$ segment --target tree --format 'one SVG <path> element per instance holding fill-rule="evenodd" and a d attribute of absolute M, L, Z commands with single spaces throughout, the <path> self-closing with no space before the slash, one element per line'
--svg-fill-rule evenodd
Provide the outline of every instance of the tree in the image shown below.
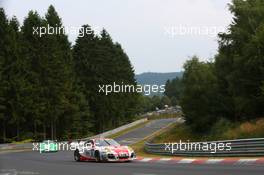
<path fill-rule="evenodd" d="M 162 96 L 161 101 L 161 107 L 164 108 L 165 106 L 166 105 L 171 106 L 171 102 L 170 98 L 166 96 Z"/>
<path fill-rule="evenodd" d="M 89 99 L 89 104 L 93 118 L 94 128 L 92 129 L 96 132 L 101 132 L 120 125 L 129 121 L 133 118 L 137 110 L 137 105 L 138 95 L 134 93 L 111 93 L 106 96 L 104 93 L 99 93 L 99 85 L 112 85 L 114 81 L 118 85 L 127 84 L 135 85 L 134 72 L 129 60 L 127 56 L 124 52 L 120 44 L 113 42 L 110 36 L 104 28 L 99 36 L 96 36 L 93 31 L 89 33 L 85 33 L 83 37 L 79 37 L 77 38 L 73 53 L 75 64 L 75 70 L 77 73 L 77 77 L 82 84 L 83 89 L 87 99 Z M 91 30 L 90 25 L 83 25 L 84 30 Z"/>
<path fill-rule="evenodd" d="M 216 71 L 219 81 L 220 93 L 222 96 L 223 113 L 231 119 L 236 121 L 246 119 L 250 119 L 263 116 L 264 112 L 263 109 L 264 105 L 264 101 L 261 95 L 261 87 L 264 77 L 264 61 L 263 57 L 264 51 L 264 45 L 263 41 L 264 37 L 264 2 L 260 0 L 249 0 L 245 1 L 233 0 L 229 7 L 234 16 L 232 24 L 229 27 L 229 32 L 220 34 L 219 47 L 219 53 L 216 59 Z"/>
<path fill-rule="evenodd" d="M 44 64 L 46 64 L 44 68 L 44 77 L 40 78 L 43 83 L 44 89 L 45 96 L 47 97 L 46 105 L 47 109 L 46 113 L 47 117 L 50 121 L 51 138 L 56 137 L 56 126 L 59 119 L 63 119 L 64 112 L 71 103 L 69 97 L 72 92 L 73 79 L 72 60 L 70 46 L 69 42 L 66 35 L 62 33 L 59 34 L 47 35 L 44 36 L 45 40 L 45 48 L 46 52 L 45 57 Z M 50 6 L 45 17 L 45 24 L 50 26 L 56 28 L 62 27 L 62 22 L 58 15 L 53 6 Z"/>
<path fill-rule="evenodd" d="M 21 28 L 21 36 L 22 54 L 21 54 L 24 58 L 27 70 L 25 74 L 29 83 L 29 85 L 26 94 L 27 94 L 27 98 L 25 106 L 26 106 L 25 111 L 27 116 L 29 116 L 29 124 L 33 130 L 34 134 L 34 138 L 38 138 L 38 126 L 42 126 L 43 131 L 41 135 L 46 139 L 46 125 L 45 110 L 46 108 L 45 103 L 46 99 L 44 93 L 44 88 L 41 79 L 44 75 L 44 60 L 46 52 L 44 49 L 44 38 L 37 35 L 33 33 L 33 28 L 38 27 L 44 27 L 44 21 L 37 12 L 30 11 L 25 19 Z"/>
<path fill-rule="evenodd" d="M 14 16 L 9 22 L 6 17 L 3 9 L 0 9 L 0 18 L 1 27 L 0 34 L 1 40 L 0 47 L 0 62 L 1 70 L 0 74 L 1 82 L 0 92 L 1 104 L 1 117 L 3 121 L 3 141 L 6 137 L 6 130 L 8 124 L 13 124 L 15 127 L 16 139 L 20 140 L 20 132 L 22 123 L 25 121 L 24 110 L 25 96 L 24 91 L 26 87 L 25 76 L 24 74 L 25 70 L 23 59 L 20 56 L 20 45 L 19 24 L 16 18 Z"/>
<path fill-rule="evenodd" d="M 170 98 L 171 100 L 172 102 L 173 100 L 173 105 L 175 105 L 179 104 L 179 102 L 182 96 L 183 90 L 183 84 L 181 79 L 177 77 L 176 78 L 172 80 L 168 80 L 165 85 L 165 90 L 164 94 Z"/>
<path fill-rule="evenodd" d="M 1 133 L 3 142 L 28 138 L 33 138 L 37 140 L 49 138 L 54 139 L 58 138 L 61 139 L 74 138 L 86 136 L 113 128 L 125 123 L 132 121 L 134 117 L 139 111 L 138 101 L 140 96 L 136 93 L 111 93 L 107 96 L 103 93 L 99 93 L 99 85 L 107 85 L 115 83 L 121 85 L 125 84 L 136 85 L 134 77 L 134 71 L 128 57 L 119 43 L 114 43 L 105 28 L 98 37 L 93 32 L 89 33 L 85 32 L 85 36 L 77 38 L 76 43 L 72 49 L 67 37 L 63 32 L 51 34 L 47 32 L 41 36 L 34 30 L 46 27 L 46 31 L 49 30 L 63 29 L 63 25 L 61 20 L 54 7 L 50 6 L 45 16 L 41 18 L 37 12 L 30 11 L 24 20 L 21 29 L 15 17 L 9 20 L 6 17 L 3 9 L 0 9 L 0 108 Z M 85 25 L 86 30 L 89 26 Z"/>
<path fill-rule="evenodd" d="M 1 141 L 5 142 L 6 138 L 6 123 L 8 119 L 7 112 L 7 97 L 8 99 L 6 92 L 7 86 L 7 82 L 3 79 L 5 79 L 3 69 L 4 71 L 5 61 L 7 56 L 6 51 L 10 48 L 6 48 L 9 46 L 8 43 L 9 42 L 10 42 L 8 38 L 8 30 L 9 32 L 8 25 L 8 21 L 7 19 L 4 11 L 3 8 L 0 8 L 0 39 L 1 37 L 0 44 L 0 88 L 0 111 L 1 129 L 1 137 L 2 137 Z"/>
<path fill-rule="evenodd" d="M 23 54 L 27 64 L 27 79 L 30 84 L 27 92 L 28 96 L 26 103 L 27 105 L 27 115 L 31 116 L 35 135 L 38 130 L 38 126 L 41 125 L 43 129 L 42 134 L 45 140 L 47 132 L 46 128 L 51 130 L 48 136 L 53 139 L 56 138 L 58 132 L 60 137 L 64 136 L 73 127 L 73 122 L 64 122 L 65 120 L 72 121 L 76 118 L 86 116 L 87 118 L 88 112 L 86 115 L 82 114 L 83 111 L 87 111 L 88 106 L 86 105 L 86 101 L 83 101 L 82 94 L 78 92 L 79 90 L 75 82 L 76 77 L 73 68 L 73 63 L 70 44 L 66 35 L 62 33 L 50 35 L 46 34 L 41 37 L 33 32 L 34 27 L 47 27 L 48 25 L 51 27 L 63 27 L 61 20 L 58 15 L 53 6 L 50 6 L 44 20 L 35 12 L 31 11 L 26 18 L 22 27 Z M 80 118 L 78 122 L 82 122 Z"/>
<path fill-rule="evenodd" d="M 219 118 L 216 114 L 218 98 L 216 92 L 217 88 L 216 77 L 213 70 L 213 64 L 209 63 L 201 62 L 200 63 L 198 57 L 194 57 L 185 63 L 184 66 L 185 72 L 184 70 L 183 79 L 184 89 L 182 98 L 180 103 L 183 109 L 185 116 L 187 124 L 191 126 L 192 130 L 199 133 L 206 133 L 210 128 L 212 123 L 213 123 Z"/>

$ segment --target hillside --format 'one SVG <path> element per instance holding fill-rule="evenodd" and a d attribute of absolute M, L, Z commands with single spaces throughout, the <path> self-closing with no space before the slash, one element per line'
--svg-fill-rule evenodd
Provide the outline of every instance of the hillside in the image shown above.
<path fill-rule="evenodd" d="M 138 74 L 135 76 L 138 83 L 141 84 L 146 84 L 151 85 L 155 84 L 160 85 L 165 84 L 168 79 L 173 79 L 177 77 L 182 77 L 183 72 L 175 72 L 163 73 L 151 72 L 148 72 L 144 73 Z"/>
<path fill-rule="evenodd" d="M 183 73 L 184 72 L 175 72 L 163 73 L 151 72 L 147 72 L 145 73 L 137 74 L 135 77 L 138 84 L 145 85 L 161 85 L 165 85 L 167 80 L 170 79 L 170 80 L 175 78 L 178 77 L 182 77 Z M 151 92 L 150 96 L 157 95 L 162 95 L 162 93 L 155 93 Z"/>

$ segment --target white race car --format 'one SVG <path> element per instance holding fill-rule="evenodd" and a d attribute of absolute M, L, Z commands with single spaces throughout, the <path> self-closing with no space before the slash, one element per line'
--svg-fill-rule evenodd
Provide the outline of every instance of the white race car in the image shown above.
<path fill-rule="evenodd" d="M 98 162 L 103 161 L 131 161 L 135 159 L 136 159 L 136 155 L 134 151 L 131 147 L 127 146 L 122 146 L 114 140 L 113 139 L 101 138 L 97 138 L 95 139 L 91 139 L 78 145 L 78 146 L 74 152 L 74 157 L 75 161 L 94 161 Z"/>

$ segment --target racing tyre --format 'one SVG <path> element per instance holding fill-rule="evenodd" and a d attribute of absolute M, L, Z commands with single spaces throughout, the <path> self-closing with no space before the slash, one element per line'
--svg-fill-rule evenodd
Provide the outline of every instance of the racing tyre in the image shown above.
<path fill-rule="evenodd" d="M 96 151 L 95 154 L 95 161 L 97 162 L 101 162 L 100 154 L 99 151 Z"/>
<path fill-rule="evenodd" d="M 79 150 L 75 150 L 74 153 L 74 160 L 78 162 L 80 161 L 80 155 Z"/>

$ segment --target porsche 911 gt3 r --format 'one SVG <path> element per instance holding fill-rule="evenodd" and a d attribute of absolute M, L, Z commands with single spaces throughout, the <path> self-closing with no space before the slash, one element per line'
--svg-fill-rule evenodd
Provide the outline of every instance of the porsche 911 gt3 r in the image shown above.
<path fill-rule="evenodd" d="M 99 162 L 102 161 L 131 161 L 135 159 L 136 159 L 136 155 L 133 149 L 128 146 L 122 146 L 112 139 L 102 138 L 98 138 L 96 139 L 92 139 L 82 143 L 78 145 L 78 146 L 74 152 L 74 159 L 77 161 L 87 161 L 91 160 Z"/>

